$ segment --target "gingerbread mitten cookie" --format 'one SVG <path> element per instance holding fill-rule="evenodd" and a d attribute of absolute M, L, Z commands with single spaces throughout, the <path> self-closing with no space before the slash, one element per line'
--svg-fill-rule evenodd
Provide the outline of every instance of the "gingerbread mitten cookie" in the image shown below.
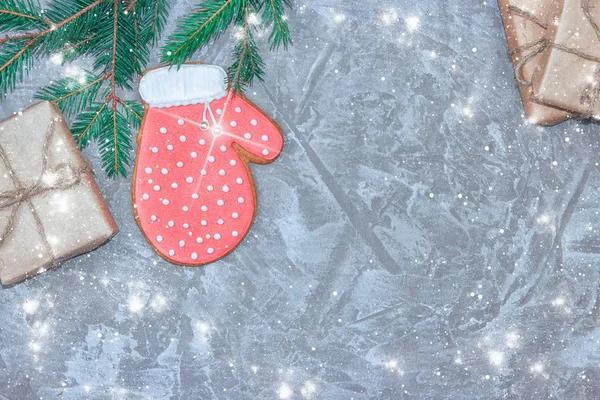
<path fill-rule="evenodd" d="M 242 95 L 233 94 L 226 89 L 226 72 L 218 66 L 202 64 L 184 64 L 179 69 L 166 67 L 147 71 L 140 81 L 140 94 L 146 106 L 146 112 L 138 139 L 138 147 L 133 184 L 133 202 L 136 221 L 150 244 L 162 257 L 171 262 L 184 265 L 201 265 L 217 260 L 232 251 L 249 231 L 256 212 L 257 196 L 248 161 L 265 165 L 274 160 L 282 150 L 283 138 L 278 125 Z"/>

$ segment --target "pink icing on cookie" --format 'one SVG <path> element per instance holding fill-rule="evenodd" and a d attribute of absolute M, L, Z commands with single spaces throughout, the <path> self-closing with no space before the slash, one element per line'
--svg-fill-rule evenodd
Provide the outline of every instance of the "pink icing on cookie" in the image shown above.
<path fill-rule="evenodd" d="M 275 159 L 282 150 L 283 139 L 278 126 L 243 96 L 227 94 L 223 97 L 207 102 L 167 107 L 153 107 L 149 104 L 142 128 L 137 157 L 133 188 L 134 205 L 138 224 L 150 243 L 166 259 L 177 264 L 200 265 L 217 260 L 232 251 L 249 231 L 256 211 L 255 191 L 248 160 L 260 163 L 267 163 Z"/>

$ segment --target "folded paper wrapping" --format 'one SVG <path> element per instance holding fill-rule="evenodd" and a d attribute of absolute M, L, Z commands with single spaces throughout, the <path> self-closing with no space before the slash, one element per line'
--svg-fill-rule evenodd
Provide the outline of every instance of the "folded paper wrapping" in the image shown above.
<path fill-rule="evenodd" d="M 571 111 L 581 114 L 586 117 L 600 118 L 600 102 L 599 98 L 600 86 L 600 2 L 587 0 L 565 0 L 558 24 L 552 26 L 553 42 L 548 44 L 548 49 L 543 56 L 545 64 L 545 69 L 534 76 L 533 83 L 534 96 L 539 101 L 562 109 Z"/>
<path fill-rule="evenodd" d="M 540 62 L 543 56 L 542 52 L 535 53 L 539 46 L 532 46 L 532 44 L 546 40 L 548 32 L 548 26 L 553 24 L 553 20 L 563 9 L 557 4 L 549 5 L 549 0 L 498 0 L 499 5 L 506 34 L 509 52 L 514 66 L 522 101 L 527 119 L 533 123 L 545 125 L 553 125 L 561 122 L 569 118 L 569 114 L 561 110 L 534 102 L 531 98 L 532 92 L 531 80 L 535 73 L 543 68 Z"/>
<path fill-rule="evenodd" d="M 83 158 L 57 108 L 49 102 L 41 102 L 0 123 L 0 283 L 5 284 L 14 283 L 57 265 L 62 261 L 94 249 L 112 237 L 117 231 L 117 227 L 96 185 L 89 165 Z"/>

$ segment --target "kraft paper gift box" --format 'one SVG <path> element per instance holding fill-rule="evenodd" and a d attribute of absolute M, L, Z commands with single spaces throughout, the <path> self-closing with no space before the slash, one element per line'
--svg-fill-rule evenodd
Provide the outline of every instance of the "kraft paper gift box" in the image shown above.
<path fill-rule="evenodd" d="M 515 69 L 515 74 L 526 116 L 531 123 L 546 125 L 552 125 L 562 122 L 570 117 L 569 113 L 546 105 L 536 103 L 532 96 L 533 91 L 531 82 L 534 75 L 543 69 L 544 53 L 550 50 L 545 44 L 552 32 L 550 27 L 554 25 L 556 18 L 562 11 L 562 4 L 548 0 L 498 0 L 507 39 L 509 54 Z"/>
<path fill-rule="evenodd" d="M 0 282 L 5 285 L 14 283 L 56 266 L 63 261 L 96 248 L 116 234 L 117 227 L 95 183 L 90 166 L 83 158 L 59 110 L 49 102 L 40 102 L 0 123 Z"/>
<path fill-rule="evenodd" d="M 561 13 L 557 23 L 551 26 L 551 34 L 552 40 L 544 57 L 545 68 L 540 72 L 535 74 L 533 82 L 534 96 L 539 101 L 553 106 L 580 114 L 584 117 L 600 118 L 600 28 L 600 0 L 564 0 Z"/>

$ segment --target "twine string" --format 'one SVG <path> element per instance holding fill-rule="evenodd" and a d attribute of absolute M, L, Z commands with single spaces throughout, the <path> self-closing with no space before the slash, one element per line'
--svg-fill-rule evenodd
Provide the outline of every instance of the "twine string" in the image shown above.
<path fill-rule="evenodd" d="M 535 57 L 543 52 L 550 47 L 552 47 L 564 52 L 574 55 L 580 58 L 600 64 L 600 57 L 596 57 L 585 53 L 576 49 L 571 48 L 553 42 L 545 36 L 542 37 L 511 49 L 508 53 L 511 58 L 519 53 L 532 49 L 529 53 L 525 54 L 514 67 L 516 81 L 523 86 L 532 86 L 532 82 L 527 80 L 523 76 L 523 69 L 525 64 Z M 587 111 L 583 116 L 588 118 L 593 116 L 593 112 L 597 102 L 600 97 L 600 68 L 594 75 L 595 80 L 586 86 L 582 91 L 580 98 L 581 104 L 589 103 Z M 593 18 L 591 11 L 590 0 L 581 0 L 581 8 L 588 22 L 592 27 L 597 36 L 600 42 L 600 27 Z M 548 25 L 532 14 L 515 6 L 510 5 L 509 9 L 512 13 L 516 14 L 536 24 L 547 30 Z"/>
<path fill-rule="evenodd" d="M 84 173 L 92 169 L 87 162 L 79 168 L 70 162 L 58 164 L 54 169 L 48 166 L 51 153 L 51 141 L 55 133 L 55 121 L 53 118 L 45 131 L 42 150 L 42 164 L 41 173 L 34 183 L 29 186 L 19 179 L 8 158 L 5 148 L 0 143 L 0 160 L 4 165 L 15 189 L 0 193 L 0 211 L 11 208 L 10 214 L 0 236 L 0 248 L 4 245 L 14 230 L 17 220 L 18 211 L 24 204 L 28 205 L 34 219 L 37 231 L 42 240 L 43 245 L 49 255 L 52 267 L 56 266 L 57 262 L 45 231 L 40 217 L 31 200 L 35 197 L 52 191 L 69 189 L 79 184 Z M 53 177 L 53 182 L 48 181 L 47 177 Z"/>

